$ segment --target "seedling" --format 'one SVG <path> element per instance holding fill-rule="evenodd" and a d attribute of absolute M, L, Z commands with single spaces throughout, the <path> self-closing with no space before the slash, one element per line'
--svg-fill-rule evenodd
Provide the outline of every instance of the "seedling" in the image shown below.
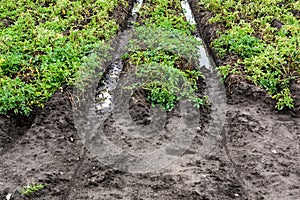
<path fill-rule="evenodd" d="M 23 187 L 20 191 L 21 194 L 26 196 L 31 195 L 40 190 L 44 188 L 45 186 L 45 185 L 37 183 L 38 184 L 33 183 L 31 184 L 30 184 L 27 186 Z"/>

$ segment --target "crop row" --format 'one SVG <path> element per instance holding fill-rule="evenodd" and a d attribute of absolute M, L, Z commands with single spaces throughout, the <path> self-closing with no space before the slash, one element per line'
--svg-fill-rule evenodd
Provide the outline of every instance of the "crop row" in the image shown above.
<path fill-rule="evenodd" d="M 300 26 L 299 22 L 300 16 L 300 2 L 295 0 L 284 1 L 280 0 L 246 1 L 248 0 L 226 0 L 222 1 L 216 0 L 202 0 L 198 3 L 215 15 L 210 19 L 210 23 L 218 23 L 223 29 L 217 33 L 217 37 L 211 44 L 221 58 L 228 57 L 236 54 L 239 58 L 236 64 L 221 66 L 218 68 L 225 79 L 230 74 L 237 73 L 244 74 L 250 81 L 263 88 L 277 101 L 276 108 L 280 110 L 286 107 L 293 108 L 293 98 L 290 89 L 290 84 L 292 80 L 299 78 L 300 68 Z"/>
<path fill-rule="evenodd" d="M 60 0 L 9 0 L 0 2 L 0 114 L 11 112 L 29 115 L 33 107 L 42 106 L 52 95 L 56 91 L 65 84 L 71 85 L 78 84 L 88 77 L 89 72 L 85 71 L 87 68 L 82 66 L 90 56 L 91 52 L 96 49 L 100 49 L 104 51 L 108 51 L 108 47 L 104 45 L 104 41 L 112 37 L 116 33 L 119 27 L 114 16 L 114 10 L 118 7 L 125 7 L 128 3 L 123 0 L 82 0 L 78 1 Z M 89 69 L 91 73 L 95 69 Z M 101 59 L 96 61 L 101 63 Z"/>
<path fill-rule="evenodd" d="M 135 84 L 133 88 L 142 88 L 146 93 L 147 99 L 153 106 L 158 105 L 162 106 L 166 110 L 171 110 L 179 100 L 186 99 L 194 103 L 195 106 L 198 107 L 206 103 L 205 97 L 199 95 L 198 88 L 199 80 L 203 77 L 200 71 L 196 70 L 195 66 L 195 62 L 199 56 L 198 49 L 199 41 L 194 38 L 193 33 L 196 28 L 186 21 L 186 20 L 179 0 L 147 0 L 144 4 L 139 14 L 139 19 L 134 28 L 134 35 L 129 45 L 129 52 L 122 57 L 130 64 L 136 67 L 136 75 L 140 81 Z"/>

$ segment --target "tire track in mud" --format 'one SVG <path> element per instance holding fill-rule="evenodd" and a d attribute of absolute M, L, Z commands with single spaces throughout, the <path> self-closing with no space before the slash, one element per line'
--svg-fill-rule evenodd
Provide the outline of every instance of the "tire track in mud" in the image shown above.
<path fill-rule="evenodd" d="M 75 181 L 78 178 L 79 170 L 82 166 L 83 164 L 83 162 L 86 156 L 87 151 L 86 148 L 83 147 L 82 151 L 83 151 L 80 156 L 80 158 L 77 165 L 76 166 L 74 170 L 73 174 L 71 178 L 70 183 L 67 189 L 66 188 L 66 192 L 62 195 L 61 200 L 68 200 L 71 192 L 72 192 L 72 188 L 74 187 Z"/>
<path fill-rule="evenodd" d="M 218 106 L 216 109 L 222 110 L 217 112 L 217 116 L 212 116 L 212 122 L 220 120 L 218 117 L 222 116 L 222 111 L 225 116 L 226 104 L 226 97 L 224 85 L 220 86 L 221 78 L 217 74 L 216 70 L 216 66 L 214 62 L 209 55 L 208 50 L 207 44 L 200 39 L 203 43 L 203 47 L 199 47 L 199 51 L 203 57 L 200 60 L 200 64 L 204 65 L 208 70 L 202 70 L 206 78 L 207 86 L 209 93 L 210 100 L 211 100 L 213 105 Z M 215 123 L 213 128 L 218 130 L 214 133 L 220 133 L 221 138 L 220 142 L 223 147 L 225 151 L 226 156 L 232 165 L 234 169 L 236 179 L 239 183 L 242 189 L 241 190 L 242 194 L 241 195 L 245 197 L 245 199 L 249 199 L 249 195 L 244 183 L 244 179 L 242 176 L 239 168 L 230 156 L 230 152 L 227 146 L 227 137 L 225 129 L 226 124 Z M 194 18 L 193 13 L 191 9 L 188 1 L 181 1 L 182 5 L 185 10 L 185 14 L 188 21 L 189 21 L 193 24 L 197 24 Z M 241 194 L 234 194 L 238 197 Z M 198 32 L 198 35 L 202 35 L 202 34 Z M 226 123 L 224 119 L 223 123 Z"/>
<path fill-rule="evenodd" d="M 249 199 L 249 195 L 243 181 L 244 179 L 242 176 L 239 168 L 230 156 L 230 152 L 227 146 L 227 136 L 225 130 L 226 124 L 225 119 L 219 119 L 220 116 L 225 115 L 226 111 L 226 99 L 225 88 L 221 82 L 221 78 L 217 74 L 216 65 L 214 61 L 209 55 L 208 47 L 204 41 L 200 38 L 196 36 L 198 40 L 202 41 L 203 45 L 199 47 L 199 51 L 201 55 L 200 62 L 200 66 L 207 68 L 209 70 L 202 70 L 202 71 L 206 78 L 207 85 L 207 89 L 209 93 L 210 100 L 214 106 L 219 106 L 215 109 L 221 110 L 217 112 L 216 116 L 212 116 L 212 123 L 214 123 L 214 127 L 213 129 L 217 129 L 215 133 L 220 133 L 221 138 L 220 142 L 224 148 L 227 159 L 230 161 L 234 169 L 235 175 L 237 180 L 240 184 L 242 188 L 242 195 Z M 191 24 L 197 24 L 194 18 L 193 13 L 187 0 L 181 1 L 183 9 L 185 10 L 185 14 L 188 22 L 189 20 Z M 224 124 L 216 123 L 217 120 L 224 120 Z M 197 31 L 198 36 L 202 34 Z M 217 134 L 214 135 L 218 137 Z"/>
<path fill-rule="evenodd" d="M 245 188 L 244 177 L 243 178 L 241 171 L 241 167 L 240 169 L 232 158 L 231 157 L 229 148 L 228 150 L 227 141 L 227 135 L 225 129 L 225 127 L 223 127 L 221 134 L 222 134 L 222 138 L 221 143 L 224 149 L 225 149 L 226 155 L 228 159 L 231 163 L 234 169 L 236 176 L 236 177 L 242 188 L 243 195 L 247 198 L 245 199 L 250 199 L 249 193 L 247 189 Z"/>

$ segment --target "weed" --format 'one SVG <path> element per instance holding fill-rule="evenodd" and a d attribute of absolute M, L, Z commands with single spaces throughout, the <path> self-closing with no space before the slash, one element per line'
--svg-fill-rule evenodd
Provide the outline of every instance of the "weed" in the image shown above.
<path fill-rule="evenodd" d="M 38 184 L 38 183 L 36 184 L 32 183 L 34 184 L 30 184 L 27 186 L 23 187 L 20 191 L 20 193 L 23 195 L 27 195 L 25 196 L 31 195 L 40 190 L 44 188 L 46 186 L 42 184 Z"/>
<path fill-rule="evenodd" d="M 281 92 L 276 94 L 272 97 L 277 100 L 276 108 L 279 110 L 281 110 L 285 107 L 292 108 L 294 107 L 293 103 L 293 99 L 290 91 L 288 88 L 284 88 Z"/>

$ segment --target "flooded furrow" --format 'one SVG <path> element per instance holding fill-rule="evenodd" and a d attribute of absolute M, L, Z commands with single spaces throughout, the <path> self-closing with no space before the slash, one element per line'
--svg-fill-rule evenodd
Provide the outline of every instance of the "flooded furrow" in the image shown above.
<path fill-rule="evenodd" d="M 213 111 L 211 115 L 212 118 L 210 123 L 208 133 L 213 137 L 217 137 L 223 146 L 225 150 L 226 156 L 233 166 L 236 174 L 236 177 L 243 189 L 243 196 L 249 196 L 244 186 L 243 179 L 241 175 L 240 170 L 231 158 L 229 150 L 227 146 L 227 136 L 224 130 L 224 128 L 226 117 L 226 104 L 227 106 L 226 97 L 226 92 L 225 87 L 223 83 L 221 83 L 221 78 L 217 75 L 216 65 L 213 60 L 209 55 L 208 50 L 204 43 L 200 37 L 196 35 L 195 37 L 200 41 L 201 41 L 203 45 L 199 46 L 199 54 L 202 56 L 199 60 L 199 66 L 201 66 L 201 72 L 205 75 L 207 86 L 207 93 L 209 97 L 210 101 L 212 105 Z M 187 0 L 181 2 L 182 8 L 184 9 L 186 18 L 191 24 L 197 24 L 193 16 L 192 11 L 189 4 Z M 206 142 L 210 142 L 208 136 Z M 203 70 L 203 68 L 204 67 L 207 69 Z M 196 34 L 200 35 L 199 33 Z"/>
<path fill-rule="evenodd" d="M 222 139 L 222 130 L 225 123 L 226 115 L 226 92 L 224 84 L 222 83 L 217 71 L 215 62 L 213 60 L 209 55 L 207 48 L 204 43 L 200 37 L 197 31 L 194 37 L 202 43 L 202 45 L 198 46 L 200 56 L 199 61 L 199 69 L 205 77 L 206 87 L 206 95 L 208 96 L 211 106 L 210 123 L 207 128 L 208 136 L 203 139 L 206 141 L 202 141 L 205 143 L 204 148 L 206 148 L 209 146 L 214 146 L 215 142 Z M 187 21 L 191 23 L 192 25 L 196 25 L 196 22 L 192 13 L 189 3 L 185 0 L 186 1 L 181 1 L 181 5 Z"/>
<path fill-rule="evenodd" d="M 113 109 L 113 97 L 112 93 L 116 88 L 120 77 L 123 70 L 123 63 L 121 58 L 120 58 L 125 51 L 127 45 L 131 37 L 132 31 L 132 25 L 136 22 L 138 17 L 138 13 L 143 3 L 143 0 L 137 0 L 133 7 L 131 16 L 127 23 L 127 30 L 124 31 L 115 38 L 118 44 L 117 45 L 116 50 L 113 54 L 113 58 L 111 64 L 107 69 L 99 83 L 96 93 L 95 105 L 96 113 L 99 114 L 103 114 L 111 112 Z"/>

